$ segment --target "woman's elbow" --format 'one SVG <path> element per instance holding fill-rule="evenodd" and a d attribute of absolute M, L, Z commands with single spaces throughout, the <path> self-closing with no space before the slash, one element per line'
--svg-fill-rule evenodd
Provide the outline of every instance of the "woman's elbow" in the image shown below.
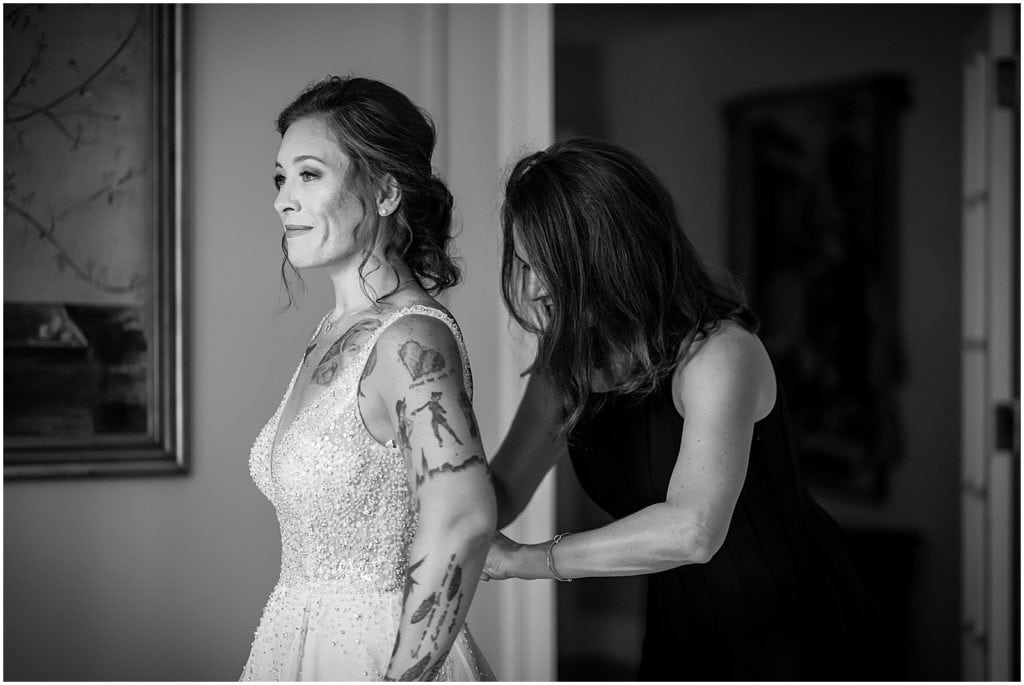
<path fill-rule="evenodd" d="M 710 562 L 720 550 L 724 542 L 724 534 L 717 534 L 706 529 L 695 528 L 690 530 L 686 537 L 688 554 L 693 564 L 704 564 Z"/>
<path fill-rule="evenodd" d="M 675 566 L 687 564 L 703 564 L 709 562 L 719 550 L 722 543 L 721 536 L 715 536 L 711 532 L 699 527 L 686 527 L 673 535 L 664 555 Z"/>

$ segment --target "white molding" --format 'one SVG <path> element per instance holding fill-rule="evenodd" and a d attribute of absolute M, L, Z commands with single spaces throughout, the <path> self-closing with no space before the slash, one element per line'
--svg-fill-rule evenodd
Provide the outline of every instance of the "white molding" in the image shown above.
<path fill-rule="evenodd" d="M 984 645 L 985 617 L 984 597 L 985 555 L 985 425 L 987 345 L 966 341 L 984 341 L 987 334 L 986 322 L 987 300 L 985 273 L 988 210 L 985 171 L 987 64 L 983 35 L 974 38 L 963 65 L 963 152 L 962 175 L 962 291 L 961 410 L 962 414 L 961 449 L 961 631 L 962 673 L 969 680 L 983 680 L 985 654 Z"/>
<path fill-rule="evenodd" d="M 989 208 L 987 277 L 988 281 L 988 391 L 984 410 L 989 411 L 988 450 L 988 573 L 986 578 L 988 655 L 986 678 L 992 680 L 1010 680 L 1014 647 L 1011 643 L 1013 614 L 1010 608 L 1012 593 L 1012 538 L 1016 533 L 1010 518 L 1020 514 L 1013 510 L 1013 503 L 1019 495 L 1019 482 L 1013 476 L 1015 458 L 1011 450 L 997 450 L 994 441 L 994 423 L 990 417 L 998 403 L 1012 403 L 1014 390 L 1010 379 L 1013 372 L 1012 289 L 1016 284 L 1013 276 L 1014 188 L 1014 169 L 1019 162 L 1012 153 L 1018 149 L 1016 111 L 994 103 L 995 88 L 991 88 L 987 104 L 988 126 L 988 204 Z M 997 59 L 1011 58 L 1020 63 L 1016 47 L 1019 36 L 1017 8 L 1009 5 L 997 5 L 989 8 L 989 60 L 987 66 L 993 76 Z"/>
<path fill-rule="evenodd" d="M 550 5 L 506 5 L 499 9 L 499 136 L 497 152 L 503 171 L 525 151 L 545 147 L 553 141 L 554 109 L 553 11 Z M 506 639 L 508 673 L 501 673 L 502 679 L 525 681 L 553 681 L 556 677 L 557 636 L 554 585 L 548 581 L 506 582 L 502 588 L 502 632 Z M 509 426 L 525 387 L 525 381 L 519 375 L 533 354 L 525 337 L 512 325 L 499 296 L 496 306 L 502 314 L 499 318 L 500 361 L 499 376 L 500 380 L 499 415 L 503 430 Z M 535 542 L 553 537 L 555 521 L 554 476 L 553 470 L 541 485 L 527 509 L 505 532 L 519 541 Z"/>
<path fill-rule="evenodd" d="M 998 59 L 1012 58 L 1019 63 L 1016 7 L 996 4 L 969 37 L 964 66 L 962 309 L 962 492 L 961 496 L 962 670 L 966 680 L 1009 680 L 1013 666 L 1013 615 L 1010 604 L 1013 593 L 1013 540 L 1020 535 L 1013 521 L 1019 514 L 1013 504 L 1019 500 L 1019 454 L 995 448 L 994 413 L 997 404 L 1012 401 L 1013 337 L 1012 289 L 1015 281 L 1013 243 L 1016 203 L 1014 170 L 1020 162 L 1012 153 L 1020 148 L 1016 132 L 1016 112 L 996 105 L 995 65 Z"/>

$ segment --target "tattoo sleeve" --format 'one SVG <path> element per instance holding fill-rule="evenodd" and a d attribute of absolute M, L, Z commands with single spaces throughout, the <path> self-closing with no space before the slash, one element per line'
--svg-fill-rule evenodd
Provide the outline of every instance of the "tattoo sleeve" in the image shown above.
<path fill-rule="evenodd" d="M 440 672 L 457 635 L 455 630 L 468 609 L 468 601 L 464 601 L 466 593 L 463 583 L 465 562 L 458 553 L 450 553 L 443 564 L 435 563 L 442 560 L 436 553 L 429 553 L 408 566 L 403 605 L 403 623 L 396 638 L 386 679 L 406 681 L 435 678 Z"/>
<path fill-rule="evenodd" d="M 396 337 L 379 350 L 378 366 L 390 365 L 393 391 L 388 401 L 396 445 L 406 457 L 415 504 L 419 507 L 419 524 L 409 549 L 401 619 L 385 678 L 397 680 L 429 680 L 438 676 L 462 626 L 482 571 L 493 530 L 493 492 L 484 475 L 489 473 L 472 407 L 463 385 L 458 345 L 434 335 Z"/>
<path fill-rule="evenodd" d="M 479 465 L 489 472 L 489 468 L 485 459 L 478 455 L 472 455 L 457 465 L 453 466 L 450 462 L 444 462 L 439 466 L 431 467 L 426 460 L 425 454 L 421 450 L 421 462 L 419 468 L 415 474 L 415 478 L 417 487 L 421 486 L 427 479 L 442 473 L 454 473 L 475 465 Z"/>

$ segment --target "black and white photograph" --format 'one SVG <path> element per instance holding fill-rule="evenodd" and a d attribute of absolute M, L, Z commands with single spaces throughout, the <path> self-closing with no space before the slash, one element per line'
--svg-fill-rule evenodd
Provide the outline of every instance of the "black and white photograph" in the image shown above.
<path fill-rule="evenodd" d="M 3 498 L 4 682 L 453 681 L 1020 682 L 1020 359 L 1020 4 L 208 3 L 4 4 Z"/>

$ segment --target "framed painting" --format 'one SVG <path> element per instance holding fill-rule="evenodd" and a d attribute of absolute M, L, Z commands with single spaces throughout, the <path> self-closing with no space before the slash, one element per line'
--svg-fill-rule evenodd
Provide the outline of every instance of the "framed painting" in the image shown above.
<path fill-rule="evenodd" d="M 182 8 L 168 5 L 4 5 L 4 478 L 186 473 L 183 301 L 182 168 Z"/>
<path fill-rule="evenodd" d="M 904 371 L 899 330 L 898 243 L 899 117 L 909 101 L 907 80 L 897 75 L 872 75 L 811 88 L 754 94 L 728 103 L 725 108 L 729 148 L 729 262 L 734 274 L 744 283 L 751 307 L 762 323 L 761 335 L 772 356 L 791 410 L 804 476 L 813 488 L 859 499 L 880 500 L 886 497 L 889 468 L 901 458 L 901 421 L 897 394 Z"/>

